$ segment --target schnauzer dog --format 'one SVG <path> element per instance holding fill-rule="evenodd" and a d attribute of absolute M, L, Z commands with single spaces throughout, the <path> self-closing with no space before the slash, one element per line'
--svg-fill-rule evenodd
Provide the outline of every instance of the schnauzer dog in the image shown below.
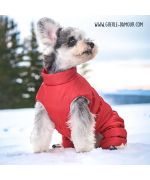
<path fill-rule="evenodd" d="M 86 38 L 83 32 L 78 29 L 70 27 L 66 28 L 61 27 L 60 25 L 51 19 L 47 18 L 43 18 L 38 21 L 37 27 L 39 36 L 44 46 L 43 57 L 43 61 L 44 67 L 42 72 L 43 82 L 37 93 L 36 98 L 34 126 L 31 135 L 31 142 L 34 152 L 45 152 L 49 151 L 49 144 L 50 146 L 53 130 L 56 129 L 62 136 L 62 146 L 65 148 L 70 147 L 74 147 L 77 152 L 88 152 L 95 148 L 101 147 L 104 149 L 118 149 L 118 147 L 123 147 L 127 142 L 127 133 L 124 126 L 124 122 L 117 112 L 112 110 L 112 109 L 86 80 L 81 75 L 77 73 L 76 66 L 92 59 L 97 55 L 97 46 L 90 40 Z"/>

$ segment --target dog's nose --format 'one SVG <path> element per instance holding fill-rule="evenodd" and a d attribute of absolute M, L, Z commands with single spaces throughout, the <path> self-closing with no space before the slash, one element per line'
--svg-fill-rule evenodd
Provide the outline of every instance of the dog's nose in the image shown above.
<path fill-rule="evenodd" d="M 88 45 L 92 48 L 94 48 L 94 43 L 92 42 L 87 42 Z"/>

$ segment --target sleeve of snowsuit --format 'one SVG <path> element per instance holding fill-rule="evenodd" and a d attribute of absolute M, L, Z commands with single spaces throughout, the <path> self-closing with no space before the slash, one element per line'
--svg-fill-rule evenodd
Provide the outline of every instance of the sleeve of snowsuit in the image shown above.
<path fill-rule="evenodd" d="M 110 147 L 111 146 L 121 146 L 119 145 L 124 144 L 124 146 L 127 142 L 127 133 L 124 126 L 124 122 L 122 118 L 120 117 L 119 116 L 115 110 L 114 112 L 113 110 L 112 115 L 109 120 L 104 123 L 100 130 L 102 135 L 103 135 L 103 139 L 100 142 L 100 147 L 103 147 L 101 148 L 106 149 Z"/>
<path fill-rule="evenodd" d="M 71 140 L 68 138 L 62 135 L 62 146 L 65 148 L 73 147 L 71 148 L 75 147 L 74 146 Z"/>

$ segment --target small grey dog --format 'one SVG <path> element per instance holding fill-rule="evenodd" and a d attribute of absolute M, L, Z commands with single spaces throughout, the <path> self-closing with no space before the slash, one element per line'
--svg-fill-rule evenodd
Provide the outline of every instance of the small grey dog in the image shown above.
<path fill-rule="evenodd" d="M 77 152 L 87 152 L 96 147 L 100 147 L 108 149 L 115 149 L 126 144 L 126 132 L 123 121 L 118 115 L 96 92 L 83 77 L 78 74 L 75 67 L 80 64 L 84 63 L 94 58 L 97 52 L 97 47 L 93 42 L 86 38 L 83 32 L 78 29 L 69 27 L 70 28 L 63 28 L 57 23 L 51 19 L 47 18 L 41 18 L 37 24 L 37 28 L 40 39 L 44 46 L 43 57 L 44 70 L 43 71 L 43 82 L 37 94 L 37 101 L 35 107 L 36 114 L 35 112 L 34 126 L 31 135 L 31 142 L 34 152 L 45 152 L 49 151 L 53 130 L 56 129 L 62 134 L 62 147 L 74 147 Z M 111 134 L 116 127 L 118 134 L 111 135 Z M 110 137 L 108 132 L 111 128 Z"/>

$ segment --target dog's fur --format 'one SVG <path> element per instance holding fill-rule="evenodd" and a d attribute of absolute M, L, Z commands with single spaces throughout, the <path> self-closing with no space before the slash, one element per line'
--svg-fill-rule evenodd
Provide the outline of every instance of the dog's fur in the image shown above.
<path fill-rule="evenodd" d="M 75 28 L 62 28 L 59 24 L 48 18 L 43 18 L 39 20 L 37 25 L 38 31 L 39 36 L 44 46 L 43 59 L 44 68 L 46 69 L 49 74 L 52 74 L 63 71 L 83 63 L 94 58 L 97 52 L 97 48 L 95 44 L 90 40 L 85 38 L 85 36 L 83 32 Z M 91 151 L 95 147 L 96 141 L 94 129 L 95 123 L 94 115 L 90 111 L 88 107 L 88 100 L 84 97 L 79 97 L 71 103 L 70 110 L 70 118 L 68 122 L 68 126 L 70 127 L 71 131 L 71 139 L 77 152 L 84 152 Z M 52 134 L 55 127 L 54 123 L 49 117 L 44 107 L 40 102 L 36 102 L 35 108 L 36 110 L 34 123 L 34 127 L 31 136 L 31 142 L 33 146 L 33 152 L 40 152 L 49 151 L 49 145 L 51 141 Z"/>

